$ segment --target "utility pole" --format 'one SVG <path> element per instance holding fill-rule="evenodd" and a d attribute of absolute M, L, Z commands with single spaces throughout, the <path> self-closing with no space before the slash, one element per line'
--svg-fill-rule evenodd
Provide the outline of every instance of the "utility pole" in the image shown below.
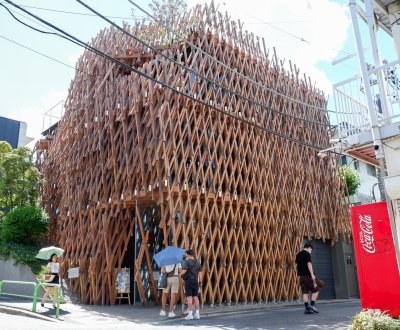
<path fill-rule="evenodd" d="M 370 74 L 369 76 L 366 60 L 364 54 L 358 20 L 356 6 L 356 0 L 349 0 L 349 5 L 351 16 L 352 24 L 359 62 L 367 104 L 375 155 L 379 165 L 377 173 L 378 179 L 378 183 L 382 201 L 386 201 L 390 222 L 396 252 L 398 267 L 399 267 L 400 252 L 399 247 L 399 241 L 397 233 L 391 201 L 385 190 L 384 175 L 385 171 L 383 146 L 380 131 L 378 119 L 375 109 L 375 105 L 370 84 Z M 381 66 L 376 36 L 375 16 L 374 14 L 371 0 L 364 0 L 366 8 L 367 20 L 374 61 L 376 67 Z M 384 79 L 383 74 L 378 74 L 378 80 L 380 96 L 382 101 L 384 119 L 389 119 L 388 104 Z"/>

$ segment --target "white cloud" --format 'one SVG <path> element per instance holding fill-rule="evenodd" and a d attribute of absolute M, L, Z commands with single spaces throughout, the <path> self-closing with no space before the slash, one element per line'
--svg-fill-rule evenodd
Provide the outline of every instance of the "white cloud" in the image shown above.
<path fill-rule="evenodd" d="M 13 119 L 25 122 L 27 123 L 27 135 L 35 139 L 36 140 L 40 138 L 40 135 L 43 129 L 43 119 L 44 121 L 45 128 L 51 124 L 55 123 L 56 119 L 54 117 L 51 122 L 49 116 L 44 117 L 45 113 L 54 106 L 62 100 L 66 100 L 65 99 L 67 95 L 67 91 L 49 90 L 46 94 L 40 97 L 39 104 L 21 108 L 9 113 L 7 113 L 7 117 Z M 53 109 L 53 115 L 59 117 L 59 113 L 61 109 L 61 104 Z M 32 142 L 27 146 L 31 148 L 34 146 L 34 142 Z"/>
<path fill-rule="evenodd" d="M 330 0 L 247 0 L 217 1 L 220 11 L 226 11 L 234 19 L 240 19 L 244 24 L 244 29 L 264 37 L 267 48 L 275 47 L 279 58 L 286 59 L 285 64 L 290 60 L 303 72 L 307 74 L 318 87 L 326 92 L 331 92 L 331 83 L 323 72 L 316 67 L 319 62 L 324 61 L 331 62 L 339 53 L 346 39 L 350 22 L 347 13 L 347 6 Z M 194 5 L 200 1 L 190 0 L 190 5 Z M 291 34 L 310 42 L 303 42 L 290 34 Z M 287 33 L 277 30 L 279 29 L 287 31 Z M 271 23 L 274 27 L 263 22 Z"/>

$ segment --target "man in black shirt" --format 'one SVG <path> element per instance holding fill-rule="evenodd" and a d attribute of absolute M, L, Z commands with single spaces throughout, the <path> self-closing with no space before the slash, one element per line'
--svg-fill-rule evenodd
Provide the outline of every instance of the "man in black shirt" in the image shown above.
<path fill-rule="evenodd" d="M 305 308 L 305 314 L 312 314 L 320 312 L 315 308 L 315 301 L 317 300 L 320 287 L 316 283 L 316 277 L 314 273 L 311 258 L 311 253 L 313 248 L 311 244 L 307 243 L 304 246 L 303 250 L 296 255 L 297 273 L 300 279 L 300 284 L 304 302 Z M 312 293 L 311 302 L 309 302 L 309 294 L 310 290 Z"/>
<path fill-rule="evenodd" d="M 196 319 L 200 319 L 199 309 L 200 307 L 198 296 L 202 278 L 201 267 L 200 263 L 194 259 L 194 252 L 191 250 L 187 250 L 185 254 L 187 258 L 183 263 L 181 273 L 182 277 L 185 282 L 185 294 L 187 298 L 188 304 L 188 308 L 189 314 L 184 318 L 189 320 Z M 194 301 L 196 313 L 193 317 L 192 304 Z"/>

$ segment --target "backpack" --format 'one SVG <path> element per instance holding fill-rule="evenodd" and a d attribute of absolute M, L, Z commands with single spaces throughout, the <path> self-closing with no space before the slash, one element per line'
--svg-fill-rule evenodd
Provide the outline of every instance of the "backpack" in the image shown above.
<path fill-rule="evenodd" d="M 196 273 L 193 269 L 198 263 L 198 261 L 194 259 L 192 259 L 187 261 L 187 269 L 186 273 L 182 275 L 182 279 L 185 281 L 192 279 L 193 280 L 197 280 L 198 276 L 198 272 L 196 275 Z M 191 262 L 189 261 L 194 260 Z"/>

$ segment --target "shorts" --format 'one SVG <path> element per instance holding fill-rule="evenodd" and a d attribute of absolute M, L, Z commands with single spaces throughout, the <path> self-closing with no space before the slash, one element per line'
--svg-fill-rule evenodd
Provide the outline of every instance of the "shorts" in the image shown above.
<path fill-rule="evenodd" d="M 167 287 L 163 289 L 163 293 L 167 293 L 171 292 L 173 294 L 177 294 L 179 290 L 179 277 L 177 276 L 167 277 Z"/>
<path fill-rule="evenodd" d="M 320 286 L 314 287 L 312 277 L 310 276 L 300 276 L 300 285 L 302 293 L 303 294 L 309 294 L 310 290 L 313 293 L 319 292 L 322 286 Z"/>
<path fill-rule="evenodd" d="M 196 281 L 185 281 L 185 296 L 188 297 L 197 297 L 199 294 L 199 283 Z"/>

